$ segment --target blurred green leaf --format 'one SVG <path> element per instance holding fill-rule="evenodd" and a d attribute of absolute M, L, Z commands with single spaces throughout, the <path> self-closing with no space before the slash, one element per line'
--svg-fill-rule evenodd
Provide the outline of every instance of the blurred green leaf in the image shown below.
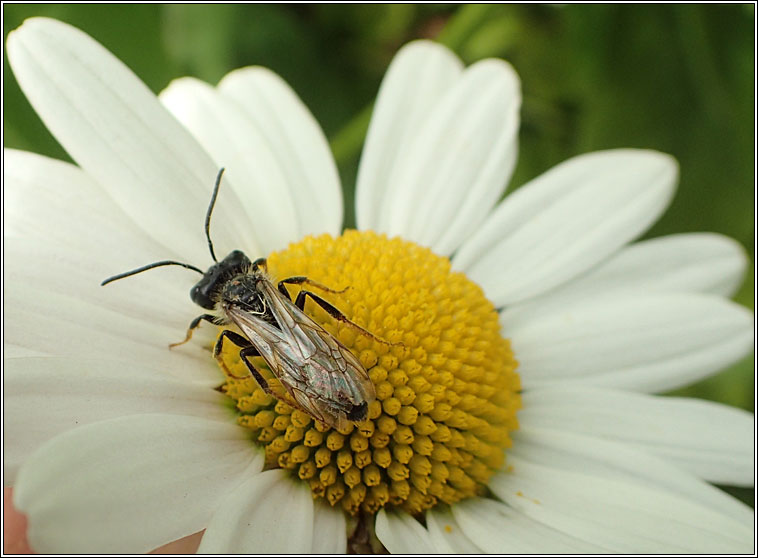
<path fill-rule="evenodd" d="M 463 6 L 454 14 L 449 19 L 437 38 L 438 41 L 455 51 L 458 52 L 466 41 L 479 29 L 485 24 L 497 8 L 493 5 L 489 4 L 469 4 Z"/>
<path fill-rule="evenodd" d="M 506 52 L 515 45 L 521 28 L 520 21 L 510 15 L 504 15 L 499 17 L 485 21 L 482 26 L 474 31 L 461 49 L 461 56 L 466 60 L 477 60 L 494 56 L 499 53 Z"/>
<path fill-rule="evenodd" d="M 163 11 L 163 22 L 162 36 L 166 51 L 172 59 L 179 75 L 185 74 L 193 75 L 214 85 L 235 62 L 235 36 L 233 30 L 241 14 L 240 6 L 227 4 L 210 5 L 206 4 L 168 4 Z"/>

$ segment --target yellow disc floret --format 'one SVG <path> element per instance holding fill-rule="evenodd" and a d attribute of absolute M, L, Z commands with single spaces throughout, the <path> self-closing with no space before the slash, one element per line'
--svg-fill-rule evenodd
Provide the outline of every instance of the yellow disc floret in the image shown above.
<path fill-rule="evenodd" d="M 302 275 L 342 293 L 318 293 L 353 322 L 379 338 L 374 340 L 348 324 L 340 323 L 315 304 L 307 302 L 304 311 L 354 353 L 367 370 L 376 390 L 376 400 L 369 406 L 367 419 L 339 431 L 329 428 L 302 411 L 264 393 L 252 377 L 244 379 L 229 377 L 221 389 L 236 402 L 239 424 L 252 430 L 254 440 L 264 448 L 267 466 L 285 468 L 310 485 L 313 495 L 354 514 L 361 509 L 372 514 L 387 504 L 416 514 L 440 502 L 451 503 L 483 493 L 490 476 L 504 464 L 504 449 L 510 445 L 509 433 L 518 427 L 516 412 L 520 406 L 518 367 L 507 340 L 502 337 L 497 313 L 480 288 L 460 273 L 452 272 L 449 260 L 410 242 L 369 232 L 348 231 L 336 239 L 328 235 L 307 238 L 268 258 L 268 270 L 274 281 Z M 231 346 L 224 350 L 225 365 L 235 376 L 246 377 L 249 373 Z M 263 360 L 256 357 L 252 363 L 265 372 Z M 300 287 L 288 287 L 294 301 Z M 266 373 L 275 391 L 277 380 Z"/>

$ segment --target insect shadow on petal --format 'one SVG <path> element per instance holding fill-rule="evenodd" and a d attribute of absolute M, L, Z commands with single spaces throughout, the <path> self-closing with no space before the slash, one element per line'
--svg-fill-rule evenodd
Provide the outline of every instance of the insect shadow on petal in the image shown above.
<path fill-rule="evenodd" d="M 203 320 L 221 326 L 235 324 L 243 334 L 227 329 L 222 330 L 214 346 L 213 355 L 228 375 L 236 378 L 223 362 L 222 349 L 227 341 L 240 348 L 239 355 L 252 376 L 266 393 L 300 409 L 324 424 L 342 430 L 352 422 L 366 420 L 369 404 L 376 399 L 374 386 L 362 364 L 347 348 L 304 312 L 306 297 L 310 299 L 335 319 L 348 325 L 367 337 L 384 344 L 389 344 L 351 321 L 333 305 L 309 290 L 301 289 L 294 302 L 285 285 L 307 286 L 329 293 L 343 293 L 331 289 L 304 276 L 289 277 L 274 284 L 268 275 L 266 258 L 251 261 L 241 250 L 234 250 L 221 261 L 216 258 L 209 231 L 211 218 L 224 171 L 223 167 L 218 173 L 205 220 L 205 234 L 214 264 L 206 271 L 185 263 L 169 260 L 160 261 L 105 279 L 103 285 L 161 266 L 178 265 L 200 273 L 202 277 L 190 292 L 191 301 L 212 312 L 200 315 L 190 322 L 185 340 L 169 345 L 174 348 L 187 342 Z M 251 361 L 252 357 L 262 357 L 273 374 L 285 388 L 292 400 L 275 392 Z"/>

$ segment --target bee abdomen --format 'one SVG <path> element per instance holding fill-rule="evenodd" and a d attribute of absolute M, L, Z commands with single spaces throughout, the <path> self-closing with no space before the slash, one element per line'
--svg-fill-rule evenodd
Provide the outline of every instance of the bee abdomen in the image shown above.
<path fill-rule="evenodd" d="M 362 401 L 359 405 L 353 405 L 351 410 L 346 415 L 349 420 L 354 422 L 363 420 L 366 418 L 368 405 L 366 401 Z"/>

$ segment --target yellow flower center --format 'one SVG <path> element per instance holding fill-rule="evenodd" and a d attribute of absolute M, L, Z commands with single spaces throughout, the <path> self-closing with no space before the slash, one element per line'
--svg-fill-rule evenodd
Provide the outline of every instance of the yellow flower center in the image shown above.
<path fill-rule="evenodd" d="M 339 431 L 327 427 L 302 411 L 264 393 L 252 377 L 244 379 L 229 377 L 221 389 L 236 402 L 239 424 L 252 430 L 253 439 L 265 449 L 267 467 L 284 467 L 310 485 L 314 498 L 322 498 L 354 515 L 360 510 L 373 513 L 388 504 L 416 514 L 441 502 L 449 504 L 484 492 L 490 476 L 504 465 L 504 449 L 510 445 L 509 432 L 518 427 L 516 412 L 520 406 L 520 382 L 509 342 L 501 336 L 497 312 L 478 286 L 459 273 L 451 272 L 449 260 L 410 242 L 369 232 L 348 231 L 337 239 L 327 235 L 307 238 L 268 258 L 268 269 L 273 281 L 303 275 L 341 293 L 318 293 L 352 321 L 380 339 L 372 339 L 348 324 L 340 323 L 309 299 L 304 311 L 358 357 L 376 387 L 376 400 L 369 406 L 367 419 Z M 232 374 L 245 378 L 249 373 L 230 342 L 224 352 L 224 361 Z M 277 381 L 259 357 L 252 361 L 275 389 Z M 289 288 L 294 301 L 298 287 Z"/>

